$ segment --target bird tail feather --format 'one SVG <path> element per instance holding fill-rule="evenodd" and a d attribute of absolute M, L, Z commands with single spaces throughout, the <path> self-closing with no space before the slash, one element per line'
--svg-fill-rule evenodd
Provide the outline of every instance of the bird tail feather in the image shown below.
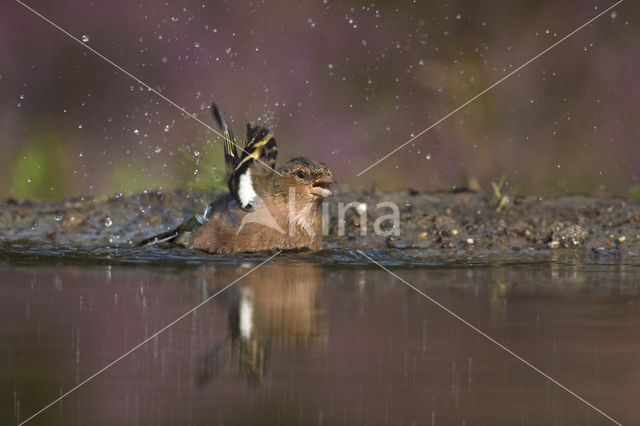
<path fill-rule="evenodd" d="M 193 217 L 172 230 L 162 233 L 156 235 L 152 237 L 145 239 L 136 245 L 139 247 L 148 246 L 154 246 L 162 243 L 174 241 L 177 238 L 187 232 L 193 231 L 201 226 L 201 222 L 195 217 Z"/>

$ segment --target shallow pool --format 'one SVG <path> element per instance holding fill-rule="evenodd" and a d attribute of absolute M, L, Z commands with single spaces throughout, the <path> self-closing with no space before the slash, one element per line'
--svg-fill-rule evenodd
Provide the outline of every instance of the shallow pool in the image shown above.
<path fill-rule="evenodd" d="M 259 266 L 270 254 L 212 257 L 188 251 L 92 249 L 82 250 L 16 246 L 0 250 L 0 424 L 19 424 L 70 390 L 74 390 L 25 424 L 35 425 L 115 425 L 224 424 L 337 425 L 613 424 L 605 415 L 625 424 L 637 423 L 640 394 L 640 267 L 629 260 L 540 255 L 527 257 L 446 260 L 421 253 L 370 251 L 365 253 L 416 288 L 415 290 L 355 251 L 282 254 Z M 418 289 L 531 364 L 525 363 L 419 293 Z M 547 374 L 567 389 L 548 379 L 532 366 Z"/>

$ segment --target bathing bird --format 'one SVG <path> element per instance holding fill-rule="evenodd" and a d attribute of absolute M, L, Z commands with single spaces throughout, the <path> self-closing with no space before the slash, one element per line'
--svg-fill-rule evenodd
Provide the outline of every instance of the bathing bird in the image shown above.
<path fill-rule="evenodd" d="M 276 249 L 322 248 L 322 222 L 321 203 L 326 198 L 332 196 L 330 185 L 336 183 L 327 164 L 304 157 L 293 158 L 276 168 L 277 147 L 275 137 L 266 127 L 247 125 L 245 141 L 242 147 L 238 145 L 224 116 L 216 105 L 212 103 L 211 110 L 223 138 L 226 178 L 229 192 L 216 200 L 207 207 L 202 215 L 196 215 L 172 230 L 146 239 L 138 245 L 145 246 L 167 243 L 217 254 L 239 252 L 251 252 Z"/>

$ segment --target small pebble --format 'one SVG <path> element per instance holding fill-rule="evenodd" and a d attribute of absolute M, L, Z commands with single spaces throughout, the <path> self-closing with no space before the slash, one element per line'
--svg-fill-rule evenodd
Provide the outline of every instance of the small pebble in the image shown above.
<path fill-rule="evenodd" d="M 68 228 L 76 226 L 86 221 L 87 218 L 86 215 L 78 213 L 73 213 L 66 216 L 65 216 L 61 222 L 61 226 L 64 228 Z"/>

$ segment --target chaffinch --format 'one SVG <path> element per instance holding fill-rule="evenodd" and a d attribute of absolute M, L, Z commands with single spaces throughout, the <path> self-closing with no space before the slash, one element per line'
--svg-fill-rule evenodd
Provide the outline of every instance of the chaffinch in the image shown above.
<path fill-rule="evenodd" d="M 224 117 L 216 105 L 212 103 L 212 113 L 223 134 L 227 184 L 230 192 L 219 198 L 209 205 L 202 216 L 192 217 L 173 230 L 144 240 L 139 245 L 151 245 L 168 242 L 192 249 L 198 249 L 213 253 L 251 252 L 271 249 L 322 248 L 322 218 L 320 207 L 323 199 L 332 195 L 329 186 L 335 182 L 327 165 L 305 157 L 293 158 L 276 169 L 277 146 L 275 138 L 268 129 L 260 126 L 253 127 L 247 123 L 247 134 L 244 148 L 238 153 L 233 135 Z"/>

